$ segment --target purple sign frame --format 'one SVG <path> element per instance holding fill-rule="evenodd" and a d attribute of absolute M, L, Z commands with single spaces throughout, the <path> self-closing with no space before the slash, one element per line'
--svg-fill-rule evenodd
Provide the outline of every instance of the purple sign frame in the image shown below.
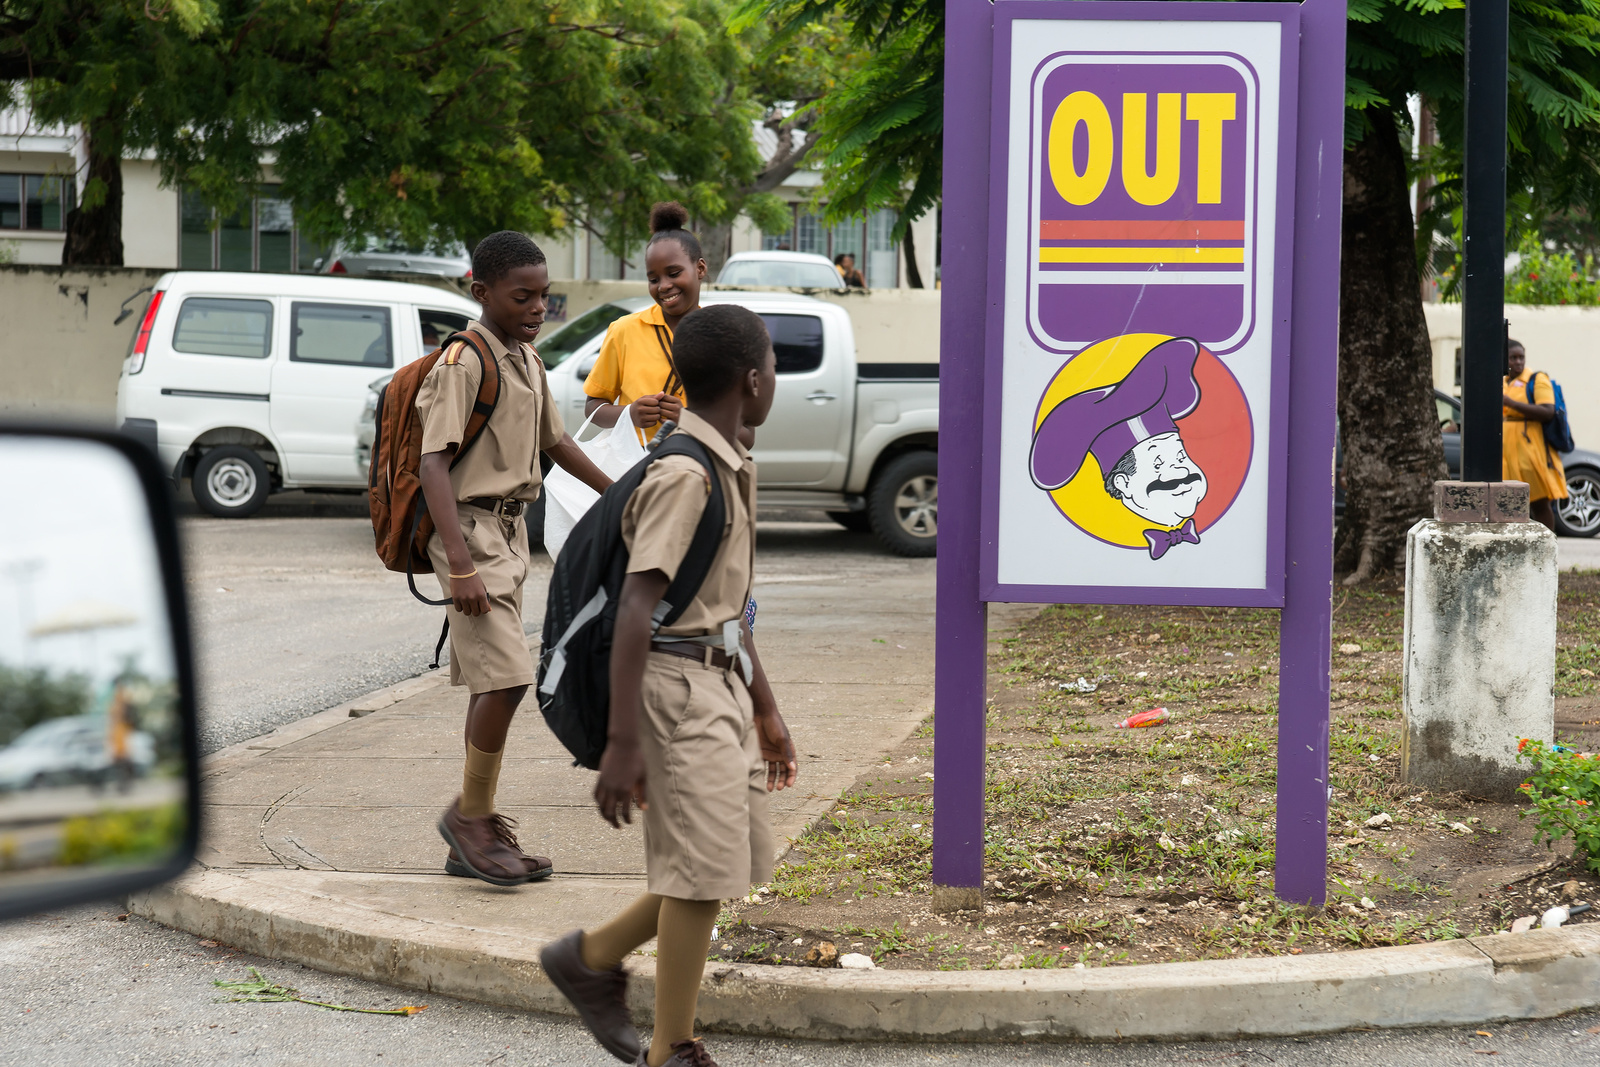
<path fill-rule="evenodd" d="M 948 446 L 939 453 L 944 509 L 938 566 L 933 882 L 949 887 L 980 887 L 983 882 L 987 601 L 1003 591 L 983 581 L 985 557 L 995 549 L 984 520 L 993 441 L 985 437 L 986 409 L 997 400 L 990 324 L 1001 303 L 992 203 L 995 173 L 970 161 L 992 157 L 995 22 L 1018 17 L 1078 19 L 1266 19 L 1276 4 L 1159 3 L 1148 0 L 947 0 L 944 175 L 941 435 L 951 442 L 984 441 L 983 450 Z M 1321 905 L 1326 897 L 1329 707 L 1333 506 L 1331 476 L 1335 439 L 1346 12 L 1345 0 L 1303 0 L 1299 9 L 1298 94 L 1292 125 L 1295 143 L 1292 222 L 1292 260 L 1278 259 L 1276 270 L 1289 270 L 1288 372 L 1274 368 L 1272 388 L 1287 390 L 1286 406 L 1274 405 L 1273 438 L 1283 519 L 1277 526 L 1282 575 L 1280 635 L 1276 894 L 1286 901 Z M 1150 589 L 1101 590 L 1096 603 L 1223 603 L 1211 589 L 1189 599 L 1152 600 Z M 1059 586 L 1050 588 L 1048 600 L 1064 600 Z"/>

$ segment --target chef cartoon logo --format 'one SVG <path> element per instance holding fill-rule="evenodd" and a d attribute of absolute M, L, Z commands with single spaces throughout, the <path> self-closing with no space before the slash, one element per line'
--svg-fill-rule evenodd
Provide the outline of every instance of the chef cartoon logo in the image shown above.
<path fill-rule="evenodd" d="M 1029 466 L 1033 483 L 1049 494 L 1061 514 L 1079 530 L 1107 543 L 1145 552 L 1158 561 L 1179 545 L 1196 544 L 1233 504 L 1250 466 L 1253 433 L 1249 406 L 1235 378 L 1218 357 L 1192 338 L 1138 332 L 1092 344 L 1059 368 L 1041 397 L 1035 416 Z"/>

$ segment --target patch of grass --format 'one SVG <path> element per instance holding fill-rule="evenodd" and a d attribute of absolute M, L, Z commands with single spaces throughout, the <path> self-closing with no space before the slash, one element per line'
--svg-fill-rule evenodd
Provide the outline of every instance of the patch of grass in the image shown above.
<path fill-rule="evenodd" d="M 1543 857 L 1516 819 L 1516 806 L 1422 792 L 1400 784 L 1402 588 L 1394 583 L 1335 592 L 1329 752 L 1329 906 L 1319 912 L 1277 902 L 1273 895 L 1277 846 L 1277 613 L 1264 610 L 1056 605 L 1044 609 L 1001 640 L 991 658 L 983 910 L 954 917 L 931 914 L 931 724 L 925 724 L 888 763 L 869 771 L 841 800 L 840 809 L 801 838 L 773 878 L 771 902 L 733 905 L 758 926 L 837 932 L 841 943 L 853 937 L 883 965 L 961 968 L 1005 966 L 1054 967 L 1321 951 L 1449 939 L 1504 927 L 1494 873 L 1535 867 Z M 1557 691 L 1570 696 L 1593 692 L 1600 669 L 1600 578 L 1600 574 L 1561 575 Z M 1154 705 L 1168 707 L 1169 724 L 1146 730 L 1115 730 L 1120 719 Z M 752 931 L 745 956 L 783 946 L 769 934 Z M 1096 684 L 1093 694 L 1060 689 L 1081 677 Z M 1539 897 L 1507 907 L 1536 908 Z"/>

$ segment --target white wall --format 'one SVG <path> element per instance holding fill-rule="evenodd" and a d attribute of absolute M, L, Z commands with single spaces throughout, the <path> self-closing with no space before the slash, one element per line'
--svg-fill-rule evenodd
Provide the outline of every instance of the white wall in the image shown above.
<path fill-rule="evenodd" d="M 129 267 L 167 269 L 176 269 L 178 265 L 179 221 L 179 193 L 173 189 L 160 187 L 159 167 L 154 161 L 124 160 L 122 166 L 124 188 L 122 233 L 125 265 Z"/>
<path fill-rule="evenodd" d="M 1600 343 L 1600 307 L 1506 305 L 1505 316 L 1510 322 L 1510 335 L 1526 347 L 1528 367 L 1546 372 L 1562 384 L 1574 437 L 1579 447 L 1600 451 Z M 1461 342 L 1461 304 L 1425 304 L 1424 308 L 1433 351 L 1433 370 L 1435 387 L 1459 396 L 1455 380 L 1455 353 Z"/>

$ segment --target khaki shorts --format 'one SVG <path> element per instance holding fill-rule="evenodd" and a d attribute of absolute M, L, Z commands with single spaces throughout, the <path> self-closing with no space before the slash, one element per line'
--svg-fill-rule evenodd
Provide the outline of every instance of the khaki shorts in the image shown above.
<path fill-rule="evenodd" d="M 640 741 L 646 767 L 646 809 L 643 822 L 649 892 L 686 900 L 726 899 L 745 896 L 753 883 L 772 879 L 774 844 L 769 822 L 765 763 L 761 758 L 748 690 L 737 672 L 710 668 L 678 655 L 650 652 L 642 679 L 643 715 Z"/>
<path fill-rule="evenodd" d="M 522 589 L 530 565 L 523 517 L 505 518 L 483 509 L 463 504 L 458 506 L 460 527 L 473 563 L 491 601 L 491 612 L 480 616 L 468 616 L 449 606 L 450 684 L 467 686 L 472 694 L 532 684 L 536 676 L 522 622 Z M 440 536 L 436 532 L 429 540 L 429 554 L 445 598 L 450 596 L 449 566 Z"/>

